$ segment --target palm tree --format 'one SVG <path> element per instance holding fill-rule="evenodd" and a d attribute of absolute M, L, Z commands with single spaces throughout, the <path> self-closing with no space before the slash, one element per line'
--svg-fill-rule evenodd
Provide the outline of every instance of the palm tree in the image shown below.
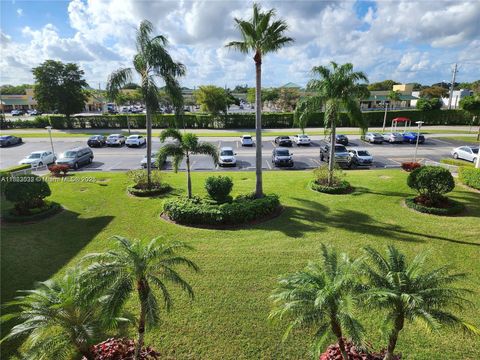
<path fill-rule="evenodd" d="M 428 328 L 436 330 L 442 325 L 447 325 L 451 326 L 458 325 L 473 333 L 480 334 L 480 330 L 458 318 L 446 310 L 450 305 L 462 309 L 467 300 L 463 296 L 471 292 L 467 290 L 450 286 L 454 282 L 465 277 L 465 274 L 451 274 L 448 265 L 433 269 L 426 269 L 425 262 L 426 258 L 425 254 L 419 254 L 408 264 L 404 256 L 393 246 L 388 246 L 387 253 L 385 257 L 371 247 L 364 248 L 369 259 L 361 266 L 368 280 L 363 296 L 367 306 L 388 312 L 387 319 L 392 326 L 390 332 L 385 360 L 392 359 L 398 336 L 406 321 L 418 321 Z"/>
<path fill-rule="evenodd" d="M 24 359 L 69 359 L 81 355 L 89 359 L 94 359 L 89 349 L 99 332 L 100 324 L 97 318 L 96 308 L 98 304 L 96 299 L 92 302 L 85 301 L 79 281 L 79 272 L 75 270 L 67 273 L 64 277 L 57 280 L 49 280 L 38 283 L 34 290 L 22 291 L 25 295 L 20 296 L 7 305 L 18 307 L 16 312 L 2 316 L 2 322 L 15 319 L 21 322 L 15 325 L 2 341 L 26 336 Z"/>
<path fill-rule="evenodd" d="M 352 306 L 355 302 L 354 293 L 357 288 L 355 280 L 355 270 L 358 265 L 358 261 L 352 261 L 344 254 L 340 259 L 335 251 L 329 251 L 326 246 L 322 244 L 322 261 L 318 263 L 310 262 L 306 268 L 302 271 L 286 275 L 279 280 L 279 285 L 271 297 L 274 301 L 275 307 L 270 314 L 270 318 L 282 318 L 286 316 L 290 318 L 290 323 L 285 334 L 284 339 L 294 327 L 304 326 L 315 327 L 315 338 L 314 347 L 316 357 L 321 351 L 321 347 L 327 338 L 332 334 L 336 337 L 344 360 L 348 360 L 344 342 L 344 330 L 348 333 L 355 342 L 360 343 L 363 332 L 363 328 L 358 321 L 353 318 L 352 311 Z"/>
<path fill-rule="evenodd" d="M 357 83 L 360 81 L 368 81 L 366 75 L 362 72 L 354 72 L 352 64 L 348 63 L 341 65 L 331 61 L 331 71 L 328 67 L 322 66 L 317 66 L 312 69 L 313 76 L 319 75 L 321 79 L 311 79 L 307 85 L 307 90 L 317 94 L 304 98 L 298 107 L 304 110 L 304 116 L 321 111 L 323 104 L 325 108 L 324 121 L 326 127 L 330 126 L 331 130 L 328 185 L 332 185 L 335 159 L 334 154 L 336 125 L 341 111 L 346 111 L 351 121 L 359 125 L 364 134 L 369 126 L 364 120 L 360 109 L 358 100 L 368 95 L 368 91 L 365 85 Z"/>
<path fill-rule="evenodd" d="M 284 46 L 294 41 L 292 38 L 283 36 L 288 27 L 285 21 L 281 20 L 272 20 L 275 16 L 275 10 L 273 9 L 263 12 L 258 4 L 253 4 L 253 17 L 249 21 L 236 18 L 234 19 L 242 35 L 242 40 L 229 42 L 226 46 L 231 47 L 243 53 L 247 54 L 253 51 L 256 71 L 256 91 L 255 95 L 256 101 L 256 119 L 255 123 L 256 131 L 256 188 L 255 193 L 257 198 L 263 197 L 262 170 L 262 145 L 261 132 L 262 128 L 261 121 L 261 112 L 262 108 L 261 93 L 261 83 L 262 57 L 268 53 L 276 52 Z"/>
<path fill-rule="evenodd" d="M 387 97 L 392 103 L 395 101 L 400 101 L 401 99 L 400 93 L 399 91 L 395 91 L 391 90 L 387 96 Z M 388 109 L 388 104 L 389 103 L 385 102 L 385 111 L 383 124 L 382 128 L 382 132 L 384 132 L 385 131 L 386 121 Z M 393 105 L 392 108 L 393 110 Z"/>
<path fill-rule="evenodd" d="M 152 36 L 153 26 L 151 22 L 143 20 L 137 30 L 136 37 L 136 43 L 137 53 L 133 59 L 133 63 L 134 69 L 140 78 L 140 89 L 146 108 L 147 148 L 147 168 L 148 184 L 150 187 L 151 181 L 151 153 L 152 113 L 159 109 L 159 89 L 154 78 L 158 77 L 162 78 L 165 84 L 165 90 L 172 100 L 177 110 L 183 107 L 181 105 L 183 99 L 177 77 L 185 75 L 185 65 L 174 61 L 166 49 L 168 41 L 163 35 Z M 107 87 L 108 97 L 115 100 L 121 88 L 132 81 L 132 77 L 133 73 L 131 68 L 121 68 L 110 75 L 108 80 Z"/>
<path fill-rule="evenodd" d="M 211 156 L 216 165 L 218 162 L 218 155 L 217 148 L 210 143 L 206 142 L 201 143 L 196 135 L 191 133 L 182 133 L 176 129 L 169 128 L 162 131 L 160 135 L 160 139 L 163 143 L 169 137 L 174 139 L 174 143 L 166 144 L 162 147 L 158 153 L 158 161 L 161 163 L 169 156 L 173 157 L 173 167 L 175 172 L 177 172 L 179 166 L 185 157 L 187 170 L 187 188 L 188 198 L 192 197 L 190 160 L 190 156 L 196 154 L 203 154 Z"/>
<path fill-rule="evenodd" d="M 176 253 L 180 250 L 191 248 L 181 242 L 167 243 L 159 238 L 155 238 L 146 245 L 137 240 L 132 241 L 120 236 L 113 236 L 118 243 L 117 249 L 108 251 L 104 253 L 95 253 L 86 255 L 81 261 L 93 262 L 87 267 L 83 282 L 89 296 L 103 296 L 102 313 L 102 318 L 108 322 L 117 316 L 131 295 L 136 291 L 140 305 L 140 312 L 138 322 L 138 338 L 135 351 L 135 360 L 139 359 L 140 352 L 143 346 L 145 329 L 146 325 L 151 326 L 158 324 L 160 315 L 159 300 L 154 288 L 160 290 L 166 310 L 170 310 L 172 306 L 172 299 L 166 285 L 167 281 L 181 287 L 192 299 L 194 295 L 192 287 L 180 275 L 174 268 L 177 265 L 184 265 L 196 271 L 200 270 L 196 264 L 190 260 Z"/>

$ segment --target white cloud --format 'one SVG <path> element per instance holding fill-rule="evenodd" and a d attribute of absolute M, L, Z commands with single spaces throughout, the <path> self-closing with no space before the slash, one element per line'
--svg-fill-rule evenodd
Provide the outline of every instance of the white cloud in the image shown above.
<path fill-rule="evenodd" d="M 18 17 L 24 16 L 23 15 L 23 9 L 19 8 L 17 8 L 16 12 Z"/>

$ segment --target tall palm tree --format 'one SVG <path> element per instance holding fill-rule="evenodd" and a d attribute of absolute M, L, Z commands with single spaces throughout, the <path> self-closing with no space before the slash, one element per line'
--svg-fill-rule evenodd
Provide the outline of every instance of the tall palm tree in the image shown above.
<path fill-rule="evenodd" d="M 256 73 L 256 91 L 255 95 L 256 109 L 256 119 L 255 123 L 256 131 L 256 188 L 255 193 L 257 198 L 263 196 L 262 171 L 262 143 L 261 132 L 262 128 L 261 121 L 261 112 L 262 108 L 261 93 L 261 85 L 262 57 L 268 53 L 276 52 L 284 46 L 294 41 L 293 39 L 284 35 L 288 28 L 287 23 L 283 20 L 273 20 L 276 14 L 274 8 L 263 13 L 259 4 L 253 4 L 253 17 L 250 20 L 234 19 L 242 35 L 242 40 L 229 42 L 226 46 L 231 47 L 243 53 L 247 54 L 253 51 Z"/>
<path fill-rule="evenodd" d="M 159 107 L 159 89 L 156 83 L 156 77 L 160 77 L 165 82 L 165 90 L 172 100 L 176 109 L 180 109 L 183 99 L 177 78 L 185 74 L 185 65 L 174 61 L 166 49 L 168 43 L 167 38 L 161 35 L 152 36 L 153 26 L 151 22 L 143 20 L 137 30 L 136 37 L 136 44 L 137 52 L 133 59 L 133 63 L 134 69 L 140 78 L 140 89 L 146 108 L 147 148 L 147 166 L 148 184 L 150 187 L 151 181 L 151 153 L 152 115 Z M 131 82 L 133 73 L 132 68 L 121 68 L 110 75 L 108 80 L 107 87 L 108 97 L 112 99 L 116 99 L 119 91 L 126 84 Z"/>
<path fill-rule="evenodd" d="M 168 138 L 174 138 L 174 143 L 165 144 L 158 153 L 158 161 L 161 163 L 169 156 L 173 157 L 173 167 L 175 172 L 177 172 L 179 166 L 185 157 L 187 170 L 187 194 L 190 199 L 192 196 L 190 160 L 190 156 L 196 154 L 202 154 L 209 155 L 213 160 L 216 165 L 218 162 L 218 151 L 216 147 L 210 143 L 206 142 L 199 142 L 197 135 L 190 133 L 182 133 L 176 129 L 169 128 L 162 131 L 160 135 L 160 139 L 163 143 Z"/>
<path fill-rule="evenodd" d="M 388 312 L 387 320 L 392 327 L 389 336 L 385 360 L 392 359 L 400 331 L 402 330 L 406 321 L 417 321 L 431 329 L 437 329 L 442 325 L 454 326 L 458 325 L 469 331 L 480 335 L 480 330 L 458 318 L 447 310 L 448 307 L 454 306 L 461 309 L 467 301 L 463 296 L 471 292 L 467 290 L 450 286 L 452 283 L 465 277 L 465 274 L 451 274 L 448 265 L 433 269 L 427 269 L 425 265 L 426 254 L 419 254 L 408 264 L 404 256 L 393 246 L 388 246 L 386 257 L 370 247 L 365 248 L 369 260 L 361 266 L 368 280 L 363 295 L 368 306 L 376 309 L 380 309 Z"/>
<path fill-rule="evenodd" d="M 368 126 L 363 117 L 360 108 L 358 100 L 368 95 L 369 92 L 364 84 L 360 84 L 359 81 L 368 82 L 366 75 L 362 72 L 354 72 L 352 64 L 348 63 L 341 65 L 331 61 L 331 69 L 324 66 L 317 66 L 312 69 L 313 76 L 319 76 L 320 80 L 315 78 L 309 81 L 307 85 L 307 91 L 314 93 L 314 95 L 304 98 L 298 106 L 305 114 L 302 116 L 307 116 L 312 113 L 321 111 L 323 105 L 325 109 L 324 120 L 326 126 L 330 126 L 331 130 L 328 185 L 332 185 L 335 160 L 334 152 L 335 148 L 335 139 L 336 125 L 339 119 L 339 114 L 343 111 L 347 113 L 351 121 L 360 126 L 362 133 L 366 132 Z"/>
<path fill-rule="evenodd" d="M 352 306 L 355 302 L 354 292 L 357 288 L 355 276 L 355 270 L 358 265 L 358 261 L 352 261 L 344 254 L 340 259 L 334 250 L 328 250 L 326 246 L 322 244 L 322 261 L 317 263 L 312 262 L 302 271 L 286 275 L 280 279 L 278 287 L 271 296 L 276 307 L 269 314 L 270 319 L 288 317 L 290 322 L 284 337 L 285 339 L 294 327 L 306 326 L 315 328 L 314 352 L 317 357 L 321 351 L 321 347 L 327 338 L 332 334 L 336 337 L 344 360 L 348 360 L 344 342 L 345 330 L 354 341 L 360 343 L 364 327 L 352 316 Z"/>
<path fill-rule="evenodd" d="M 50 280 L 38 283 L 34 290 L 22 291 L 25 295 L 20 296 L 7 305 L 18 307 L 16 312 L 2 316 L 2 322 L 14 319 L 20 321 L 1 341 L 12 339 L 26 337 L 24 359 L 69 359 L 79 355 L 93 360 L 93 356 L 89 349 L 94 342 L 100 328 L 96 310 L 98 303 L 95 298 L 93 303 L 85 301 L 81 287 L 78 281 L 79 271 L 70 271 L 64 277 L 57 280 Z"/>
<path fill-rule="evenodd" d="M 190 249 L 190 247 L 180 242 L 167 243 L 159 238 L 153 239 L 146 245 L 137 240 L 132 241 L 120 236 L 113 236 L 118 243 L 117 249 L 108 251 L 104 253 L 95 253 L 86 255 L 81 261 L 92 262 L 87 268 L 82 282 L 87 290 L 89 296 L 103 296 L 102 313 L 102 318 L 109 322 L 118 315 L 131 295 L 136 292 L 140 305 L 140 312 L 138 320 L 138 338 L 135 351 L 135 360 L 139 359 L 140 353 L 143 346 L 146 326 L 154 326 L 159 323 L 160 311 L 158 295 L 154 289 L 160 290 L 166 310 L 170 310 L 172 305 L 172 299 L 166 284 L 168 282 L 181 287 L 192 299 L 194 295 L 192 287 L 180 275 L 174 268 L 177 265 L 184 265 L 196 271 L 200 270 L 196 264 L 190 260 L 177 254 L 178 250 Z"/>

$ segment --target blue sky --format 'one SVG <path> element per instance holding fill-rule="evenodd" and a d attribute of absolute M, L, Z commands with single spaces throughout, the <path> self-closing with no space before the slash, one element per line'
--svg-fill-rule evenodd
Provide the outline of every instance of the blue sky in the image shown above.
<path fill-rule="evenodd" d="M 109 73 L 119 67 L 130 65 L 134 50 L 134 30 L 142 19 L 149 19 L 155 24 L 157 32 L 166 35 L 170 41 L 169 49 L 173 56 L 187 66 L 187 76 L 182 79 L 182 85 L 191 87 L 206 84 L 229 86 L 254 83 L 254 68 L 252 58 L 224 48 L 225 43 L 239 37 L 233 22 L 234 17 L 246 18 L 250 16 L 251 2 L 242 0 L 221 0 L 144 1 L 122 0 L 22 1 L 1 0 L 1 36 L 0 83 L 18 84 L 33 81 L 30 69 L 48 58 L 79 63 L 90 85 L 104 87 Z M 265 8 L 276 8 L 278 16 L 286 20 L 289 26 L 289 35 L 296 39 L 294 44 L 265 58 L 263 78 L 265 86 L 278 86 L 288 82 L 293 82 L 303 85 L 309 80 L 311 68 L 333 60 L 340 63 L 352 62 L 356 69 L 366 72 L 371 82 L 391 78 L 397 81 L 429 84 L 450 79 L 452 64 L 459 63 L 458 81 L 472 81 L 480 78 L 480 1 L 314 1 L 306 0 L 296 1 L 266 0 L 258 2 Z"/>

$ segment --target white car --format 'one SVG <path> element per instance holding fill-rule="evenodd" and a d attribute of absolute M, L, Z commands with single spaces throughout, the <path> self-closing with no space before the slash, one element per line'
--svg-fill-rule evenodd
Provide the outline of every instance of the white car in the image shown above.
<path fill-rule="evenodd" d="M 253 136 L 248 135 L 245 135 L 241 136 L 241 146 L 253 146 L 254 144 L 252 137 Z"/>
<path fill-rule="evenodd" d="M 367 150 L 359 149 L 350 149 L 349 152 L 350 155 L 349 164 L 350 167 L 358 167 L 365 166 L 369 167 L 373 165 L 373 157 Z"/>
<path fill-rule="evenodd" d="M 218 161 L 219 166 L 236 166 L 236 159 L 235 157 L 236 153 L 234 153 L 233 148 L 229 147 L 223 147 L 220 149 L 219 158 L 219 163 Z"/>
<path fill-rule="evenodd" d="M 125 143 L 127 147 L 135 146 L 138 147 L 142 146 L 146 144 L 146 138 L 141 135 L 131 135 L 126 139 Z"/>
<path fill-rule="evenodd" d="M 112 134 L 108 136 L 106 140 L 106 145 L 109 146 L 123 146 L 125 143 L 126 139 L 124 135 L 118 134 Z"/>
<path fill-rule="evenodd" d="M 55 162 L 56 158 L 54 154 L 50 151 L 37 151 L 33 152 L 18 163 L 21 165 L 24 164 L 28 164 L 32 167 L 36 167 L 51 164 Z"/>
<path fill-rule="evenodd" d="M 462 146 L 452 150 L 451 154 L 452 154 L 453 158 L 457 159 L 461 159 L 469 161 L 476 163 L 477 158 L 479 154 L 479 147 L 477 146 Z"/>
<path fill-rule="evenodd" d="M 310 145 L 311 143 L 311 139 L 305 134 L 299 134 L 294 136 L 294 140 L 297 146 L 306 145 Z"/>
<path fill-rule="evenodd" d="M 390 132 L 392 133 L 387 133 L 383 134 L 384 141 L 391 143 L 403 143 L 403 136 L 401 133 L 395 132 Z"/>

